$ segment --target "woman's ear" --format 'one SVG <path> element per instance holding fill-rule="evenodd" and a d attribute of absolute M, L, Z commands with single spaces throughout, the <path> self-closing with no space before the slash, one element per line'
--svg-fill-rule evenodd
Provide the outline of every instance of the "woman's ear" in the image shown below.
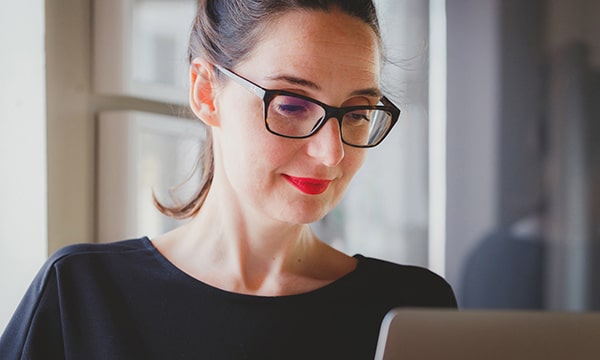
<path fill-rule="evenodd" d="M 199 58 L 195 58 L 190 65 L 190 89 L 189 98 L 190 106 L 195 115 L 208 126 L 218 126 L 219 124 L 216 114 L 215 98 L 216 94 L 214 85 L 215 79 L 212 65 Z"/>

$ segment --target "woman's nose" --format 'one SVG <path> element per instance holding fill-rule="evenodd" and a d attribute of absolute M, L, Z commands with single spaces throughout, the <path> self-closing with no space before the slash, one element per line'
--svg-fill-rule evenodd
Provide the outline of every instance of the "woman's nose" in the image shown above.
<path fill-rule="evenodd" d="M 317 159 L 327 166 L 332 167 L 336 166 L 340 163 L 344 156 L 344 145 L 341 139 L 341 131 L 339 123 L 336 118 L 332 117 L 312 136 L 308 138 L 307 153 L 312 157 Z"/>

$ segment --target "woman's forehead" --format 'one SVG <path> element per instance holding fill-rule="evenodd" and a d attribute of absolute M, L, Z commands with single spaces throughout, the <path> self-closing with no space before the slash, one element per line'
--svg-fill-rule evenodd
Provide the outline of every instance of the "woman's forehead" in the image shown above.
<path fill-rule="evenodd" d="M 292 76 L 312 82 L 320 86 L 328 86 L 325 82 L 336 81 L 356 83 L 356 86 L 372 88 L 378 86 L 382 62 L 379 38 L 370 26 L 359 19 L 337 11 L 329 12 L 316 10 L 312 11 L 294 11 L 283 14 L 273 21 L 266 27 L 263 35 L 250 55 L 240 66 L 253 68 L 254 72 L 273 78 L 280 76 Z"/>
<path fill-rule="evenodd" d="M 319 46 L 319 42 L 324 43 L 346 45 L 356 52 L 360 51 L 364 57 L 370 53 L 381 58 L 381 43 L 379 37 L 370 25 L 358 18 L 337 10 L 328 11 L 318 10 L 294 10 L 281 14 L 271 21 L 266 27 L 262 37 L 258 42 L 257 47 L 263 42 L 284 43 L 303 49 L 310 48 L 311 43 Z"/>

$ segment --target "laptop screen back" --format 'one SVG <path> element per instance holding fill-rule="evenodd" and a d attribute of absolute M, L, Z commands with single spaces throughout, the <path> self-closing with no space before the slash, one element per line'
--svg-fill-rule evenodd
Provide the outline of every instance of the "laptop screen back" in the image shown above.
<path fill-rule="evenodd" d="M 434 310 L 396 309 L 387 314 L 382 324 L 375 360 L 424 360 L 441 359 L 452 360 L 456 359 L 517 360 L 600 359 L 600 313 L 573 313 L 524 311 Z"/>

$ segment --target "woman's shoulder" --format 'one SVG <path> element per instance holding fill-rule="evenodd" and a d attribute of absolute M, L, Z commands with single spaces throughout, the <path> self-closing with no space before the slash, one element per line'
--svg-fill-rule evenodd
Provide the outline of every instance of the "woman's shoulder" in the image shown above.
<path fill-rule="evenodd" d="M 415 277 L 425 279 L 430 279 L 433 281 L 445 281 L 443 278 L 434 272 L 424 267 L 413 265 L 406 265 L 393 262 L 392 261 L 369 257 L 358 254 L 354 256 L 357 259 L 362 270 L 367 273 L 380 276 L 384 278 L 392 278 L 401 279 L 405 278 L 410 279 L 414 279 Z"/>
<path fill-rule="evenodd" d="M 119 279 L 123 273 L 129 274 L 129 279 L 136 272 L 142 272 L 155 267 L 156 256 L 150 241 L 146 236 L 141 238 L 125 240 L 108 243 L 78 243 L 62 247 L 51 255 L 41 267 L 33 283 L 33 287 L 40 291 L 49 284 L 55 283 L 65 283 L 70 282 L 74 287 L 74 284 L 87 283 L 99 277 L 114 279 Z"/>
<path fill-rule="evenodd" d="M 456 307 L 456 300 L 452 287 L 443 277 L 427 268 L 420 266 L 400 264 L 385 260 L 359 255 L 354 255 L 358 260 L 361 275 L 364 279 L 374 291 L 383 292 L 390 294 L 396 294 L 406 299 L 414 297 L 411 301 L 426 306 Z"/>
<path fill-rule="evenodd" d="M 123 254 L 140 252 L 151 250 L 150 240 L 146 237 L 139 238 L 118 241 L 107 243 L 78 243 L 64 246 L 52 254 L 47 261 L 47 265 L 53 265 L 76 258 L 100 256 L 115 254 Z"/>
<path fill-rule="evenodd" d="M 128 251 L 136 251 L 142 249 L 147 249 L 147 244 L 150 240 L 146 237 L 118 241 L 105 243 L 77 243 L 65 246 L 56 251 L 52 256 L 55 257 L 60 258 L 72 255 L 92 253 L 110 253 Z"/>

